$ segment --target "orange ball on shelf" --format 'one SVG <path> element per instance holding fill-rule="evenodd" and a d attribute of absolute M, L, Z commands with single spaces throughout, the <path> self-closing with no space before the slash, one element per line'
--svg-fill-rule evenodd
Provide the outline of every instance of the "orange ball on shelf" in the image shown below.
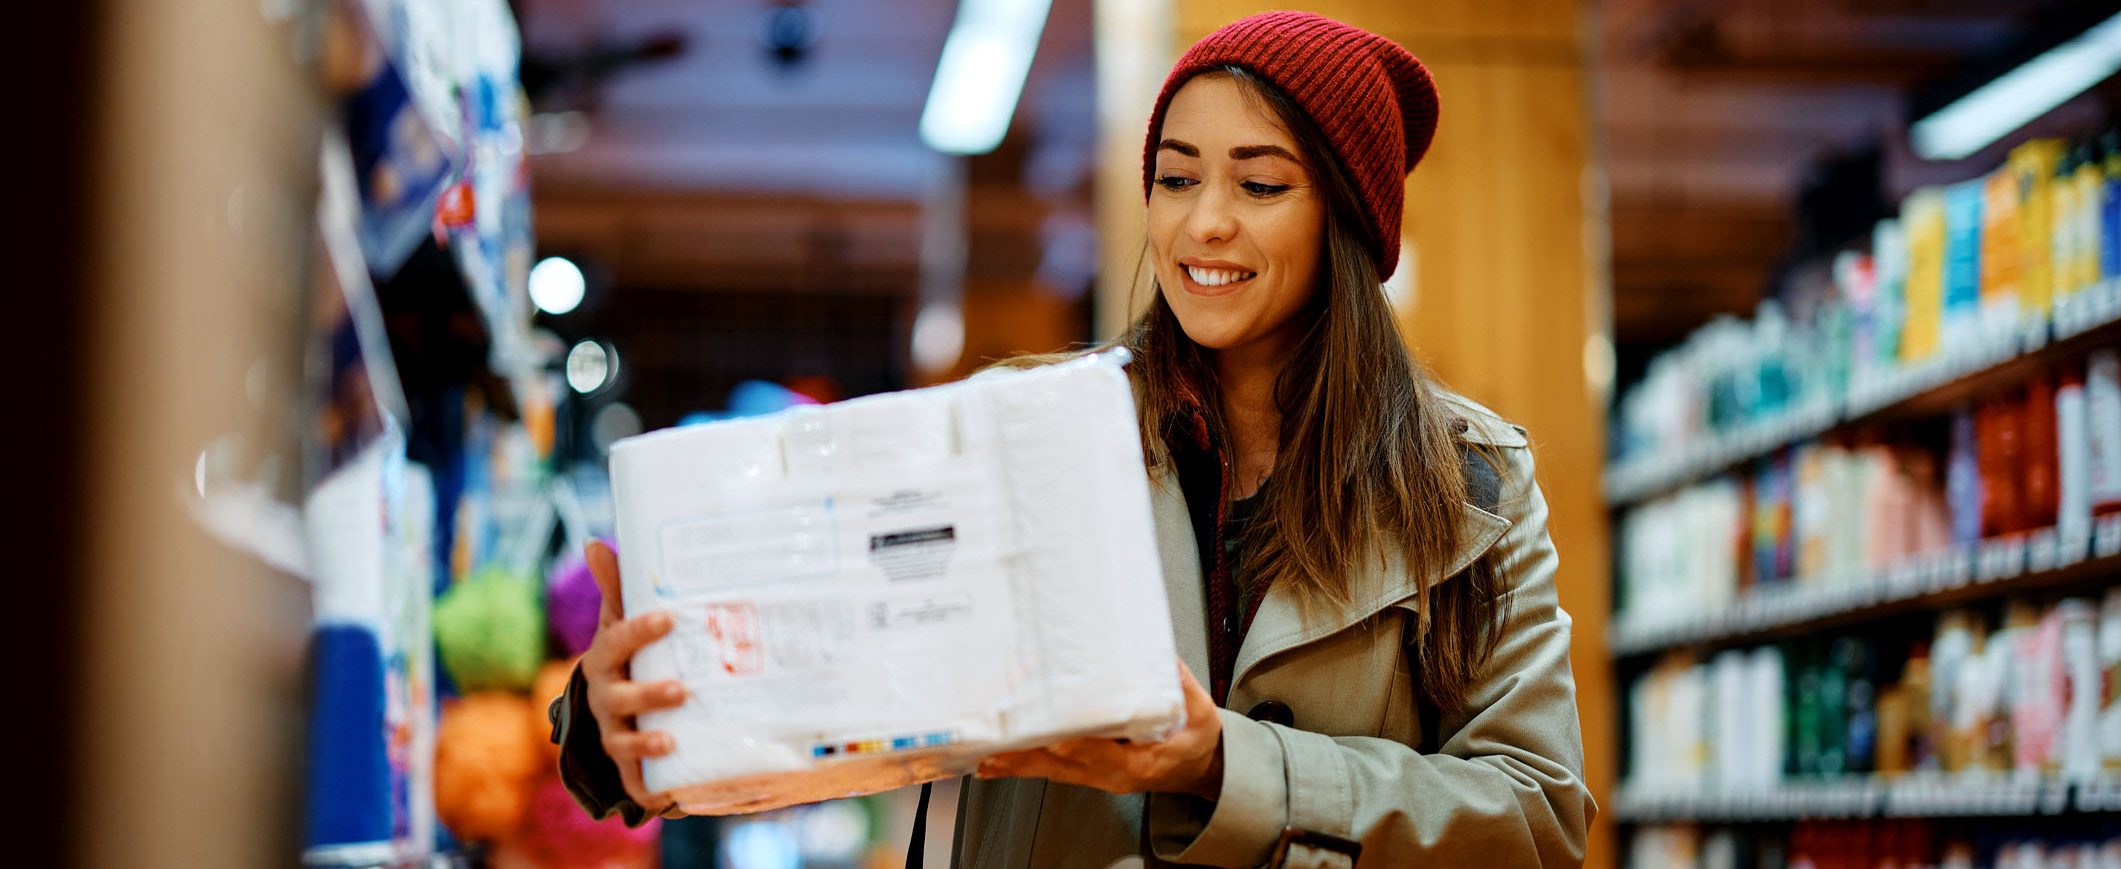
<path fill-rule="evenodd" d="M 519 826 L 530 803 L 530 788 L 544 758 L 523 722 L 533 704 L 527 697 L 502 693 L 479 693 L 455 699 L 444 706 L 438 728 L 435 765 L 435 804 L 438 817 L 456 837 L 470 841 L 489 841 L 508 835 Z"/>

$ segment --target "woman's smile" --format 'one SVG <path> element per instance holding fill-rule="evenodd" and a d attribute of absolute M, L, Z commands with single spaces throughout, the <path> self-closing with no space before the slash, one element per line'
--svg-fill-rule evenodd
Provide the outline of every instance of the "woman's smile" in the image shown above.
<path fill-rule="evenodd" d="M 1179 261 L 1183 287 L 1188 292 L 1197 296 L 1211 297 L 1231 295 L 1248 285 L 1258 275 L 1258 271 L 1224 260 L 1208 260 L 1188 257 Z"/>

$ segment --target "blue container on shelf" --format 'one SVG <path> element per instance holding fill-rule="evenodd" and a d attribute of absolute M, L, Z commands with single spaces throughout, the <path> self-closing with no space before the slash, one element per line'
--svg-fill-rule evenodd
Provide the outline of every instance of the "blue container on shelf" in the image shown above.
<path fill-rule="evenodd" d="M 354 624 L 322 624 L 314 632 L 312 651 L 312 700 L 307 748 L 308 767 L 305 820 L 306 862 L 339 862 L 325 855 L 335 853 L 354 859 L 357 853 L 389 853 L 394 841 L 392 786 L 385 719 L 386 683 L 384 656 L 375 631 Z"/>

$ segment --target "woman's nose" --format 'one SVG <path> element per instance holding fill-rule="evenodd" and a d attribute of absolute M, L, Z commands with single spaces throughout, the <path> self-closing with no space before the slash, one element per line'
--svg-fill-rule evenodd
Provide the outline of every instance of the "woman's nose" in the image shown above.
<path fill-rule="evenodd" d="M 1227 242 L 1233 238 L 1238 228 L 1229 195 L 1208 185 L 1202 185 L 1211 188 L 1202 191 L 1202 195 L 1196 198 L 1194 208 L 1188 218 L 1187 230 L 1191 240 L 1198 244 L 1214 242 Z"/>

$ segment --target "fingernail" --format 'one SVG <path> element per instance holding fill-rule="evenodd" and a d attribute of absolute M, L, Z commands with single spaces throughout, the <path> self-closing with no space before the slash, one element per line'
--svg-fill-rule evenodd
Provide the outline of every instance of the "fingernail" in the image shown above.
<path fill-rule="evenodd" d="M 651 626 L 657 630 L 666 630 L 673 626 L 673 622 L 672 617 L 667 612 L 660 612 L 653 615 L 651 622 Z"/>
<path fill-rule="evenodd" d="M 667 735 L 659 734 L 652 739 L 654 749 L 659 752 L 668 752 L 674 747 L 672 739 Z"/>
<path fill-rule="evenodd" d="M 675 702 L 682 701 L 685 696 L 685 688 L 681 685 L 675 684 L 665 685 L 662 691 L 662 696 L 666 701 Z"/>

